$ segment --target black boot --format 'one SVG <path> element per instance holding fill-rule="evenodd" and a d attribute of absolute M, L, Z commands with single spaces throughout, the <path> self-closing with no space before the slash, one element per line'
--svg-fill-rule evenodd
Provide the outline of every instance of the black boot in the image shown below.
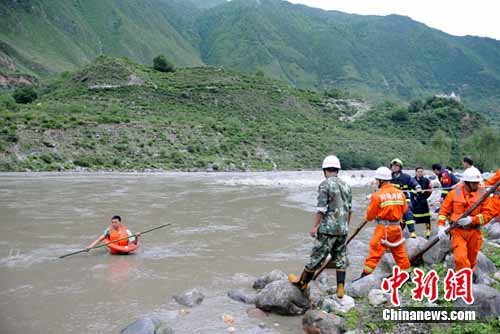
<path fill-rule="evenodd" d="M 478 279 L 478 275 L 474 272 L 473 273 L 473 283 L 476 284 L 477 284 Z"/>
<path fill-rule="evenodd" d="M 342 299 L 344 295 L 345 291 L 344 290 L 344 286 L 346 274 L 346 271 L 344 270 L 338 270 L 336 271 L 337 289 L 336 294 L 339 299 Z"/>
<path fill-rule="evenodd" d="M 288 276 L 288 280 L 294 285 L 298 287 L 301 291 L 304 291 L 307 287 L 308 283 L 313 279 L 315 272 L 316 271 L 309 271 L 309 270 L 305 268 L 300 277 L 299 279 L 295 274 L 291 274 Z"/>

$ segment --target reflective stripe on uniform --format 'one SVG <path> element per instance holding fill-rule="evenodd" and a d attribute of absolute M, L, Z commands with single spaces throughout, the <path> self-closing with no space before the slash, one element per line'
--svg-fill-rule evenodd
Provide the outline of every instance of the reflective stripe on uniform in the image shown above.
<path fill-rule="evenodd" d="M 478 214 L 477 216 L 479 220 L 480 224 L 480 225 L 484 225 L 485 223 L 484 216 L 482 214 Z"/>
<path fill-rule="evenodd" d="M 413 220 L 407 220 L 409 221 L 405 221 L 405 224 L 409 225 L 414 224 L 415 224 L 415 221 Z"/>
<path fill-rule="evenodd" d="M 431 216 L 431 213 L 429 212 L 427 213 L 415 213 L 412 215 L 416 218 L 426 217 Z"/>
<path fill-rule="evenodd" d="M 447 220 L 447 216 L 441 215 L 439 215 L 438 218 L 440 220 Z"/>
<path fill-rule="evenodd" d="M 387 207 L 385 206 L 398 205 L 403 206 L 405 202 L 402 200 L 392 200 L 394 201 L 390 201 L 382 202 L 380 206 L 382 208 Z"/>
<path fill-rule="evenodd" d="M 369 267 L 365 265 L 364 268 L 364 270 L 363 271 L 367 273 L 369 273 L 373 272 L 374 269 Z"/>

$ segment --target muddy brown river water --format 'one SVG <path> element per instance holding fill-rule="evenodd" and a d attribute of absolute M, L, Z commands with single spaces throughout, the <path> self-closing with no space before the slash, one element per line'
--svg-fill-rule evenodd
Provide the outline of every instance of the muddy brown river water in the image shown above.
<path fill-rule="evenodd" d="M 301 333 L 301 317 L 281 317 L 272 315 L 262 320 L 249 318 L 246 312 L 249 306 L 229 299 L 226 295 L 231 288 L 251 286 L 250 276 L 256 276 L 275 269 L 299 273 L 308 255 L 313 241 L 308 235 L 315 203 L 316 187 L 322 179 L 322 172 L 270 172 L 266 173 L 220 173 L 202 174 L 173 173 L 157 174 L 126 173 L 0 174 L 0 333 L 116 333 L 140 316 L 155 315 L 165 320 L 179 333 L 226 333 L 228 326 L 222 320 L 223 314 L 231 314 L 236 320 L 236 333 L 267 333 L 257 326 L 262 322 L 274 333 Z M 110 216 L 120 214 L 126 226 L 135 232 L 166 223 L 174 225 L 142 237 L 139 253 L 128 256 L 110 256 L 105 248 L 59 260 L 57 256 L 85 247 L 108 227 Z M 366 195 L 374 190 L 368 186 L 371 171 L 342 172 L 342 177 L 354 187 L 354 215 L 352 229 L 361 222 L 367 202 Z M 202 304 L 186 312 L 172 300 L 172 295 L 197 287 L 207 296 Z M 348 272 L 348 280 L 360 275 L 361 263 L 354 262 Z M 373 227 L 361 232 L 360 240 L 368 240 Z"/>

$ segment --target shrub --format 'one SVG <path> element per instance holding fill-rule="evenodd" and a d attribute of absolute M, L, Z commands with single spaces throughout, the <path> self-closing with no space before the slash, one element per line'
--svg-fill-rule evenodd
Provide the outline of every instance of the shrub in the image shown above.
<path fill-rule="evenodd" d="M 32 102 L 36 100 L 38 96 L 36 92 L 32 87 L 26 86 L 21 88 L 17 88 L 13 93 L 13 97 L 17 103 L 22 104 L 27 104 Z"/>
<path fill-rule="evenodd" d="M 161 72 L 174 72 L 175 70 L 174 65 L 166 59 L 166 57 L 162 55 L 159 55 L 153 59 L 153 68 Z"/>

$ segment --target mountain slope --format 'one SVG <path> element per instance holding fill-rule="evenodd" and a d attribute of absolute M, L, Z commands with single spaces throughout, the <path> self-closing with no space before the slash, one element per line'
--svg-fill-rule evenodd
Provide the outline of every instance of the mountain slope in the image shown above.
<path fill-rule="evenodd" d="M 500 87 L 500 41 L 484 38 L 451 36 L 401 16 L 392 15 L 384 17 L 351 15 L 333 11 L 328 12 L 275 0 L 245 1 L 236 0 L 223 6 L 219 6 L 203 13 L 199 26 L 202 43 L 201 49 L 202 59 L 208 64 L 215 64 L 233 67 L 246 71 L 260 69 L 300 87 L 315 87 L 319 89 L 334 87 L 352 88 L 376 95 L 391 95 L 406 99 L 438 92 L 455 92 L 474 102 L 487 98 L 497 98 Z"/>
<path fill-rule="evenodd" d="M 259 75 L 247 75 L 236 71 L 214 67 L 183 68 L 173 73 L 163 73 L 125 59 L 99 57 L 95 62 L 72 73 L 66 73 L 42 83 L 41 97 L 32 104 L 17 105 L 7 96 L 0 96 L 0 151 L 0 170 L 47 170 L 70 169 L 78 167 L 125 170 L 151 168 L 194 170 L 216 169 L 223 170 L 301 169 L 317 168 L 325 155 L 334 152 L 343 159 L 345 168 L 377 167 L 398 156 L 409 164 L 430 163 L 426 148 L 432 145 L 436 130 L 446 137 L 445 148 L 450 144 L 453 151 L 437 151 L 440 161 L 457 163 L 462 151 L 461 140 L 482 122 L 482 118 L 454 101 L 443 99 L 432 99 L 409 112 L 404 106 L 392 104 L 370 106 L 362 101 L 339 98 L 290 87 L 281 82 Z M 444 125 L 435 119 L 445 118 Z"/>
<path fill-rule="evenodd" d="M 248 72 L 262 71 L 268 75 L 302 88 L 321 90 L 345 90 L 380 101 L 388 96 L 405 101 L 439 93 L 455 93 L 460 95 L 468 106 L 481 111 L 500 124 L 500 41 L 486 38 L 452 36 L 401 16 L 363 16 L 316 9 L 279 0 L 188 0 L 75 0 L 67 1 L 45 0 L 7 0 L 0 3 L 0 72 L 14 71 L 43 75 L 73 69 L 92 60 L 101 53 L 118 56 L 126 56 L 135 61 L 148 64 L 154 56 L 162 52 L 178 66 L 220 65 Z"/>
<path fill-rule="evenodd" d="M 67 1 L 45 0 L 26 0 L 18 1 L 8 0 L 0 3 L 0 14 L 3 18 L 0 22 L 0 58 L 12 58 L 18 70 L 30 73 L 41 73 L 60 72 L 91 61 L 99 54 L 126 56 L 141 62 L 150 63 L 153 57 L 160 53 L 164 53 L 180 66 L 202 64 L 197 52 L 186 39 L 190 32 L 185 30 L 182 34 L 177 31 L 181 26 L 187 30 L 185 17 L 197 12 L 194 6 L 187 6 L 175 1 L 149 0 L 138 1 L 130 0 L 77 0 Z"/>

